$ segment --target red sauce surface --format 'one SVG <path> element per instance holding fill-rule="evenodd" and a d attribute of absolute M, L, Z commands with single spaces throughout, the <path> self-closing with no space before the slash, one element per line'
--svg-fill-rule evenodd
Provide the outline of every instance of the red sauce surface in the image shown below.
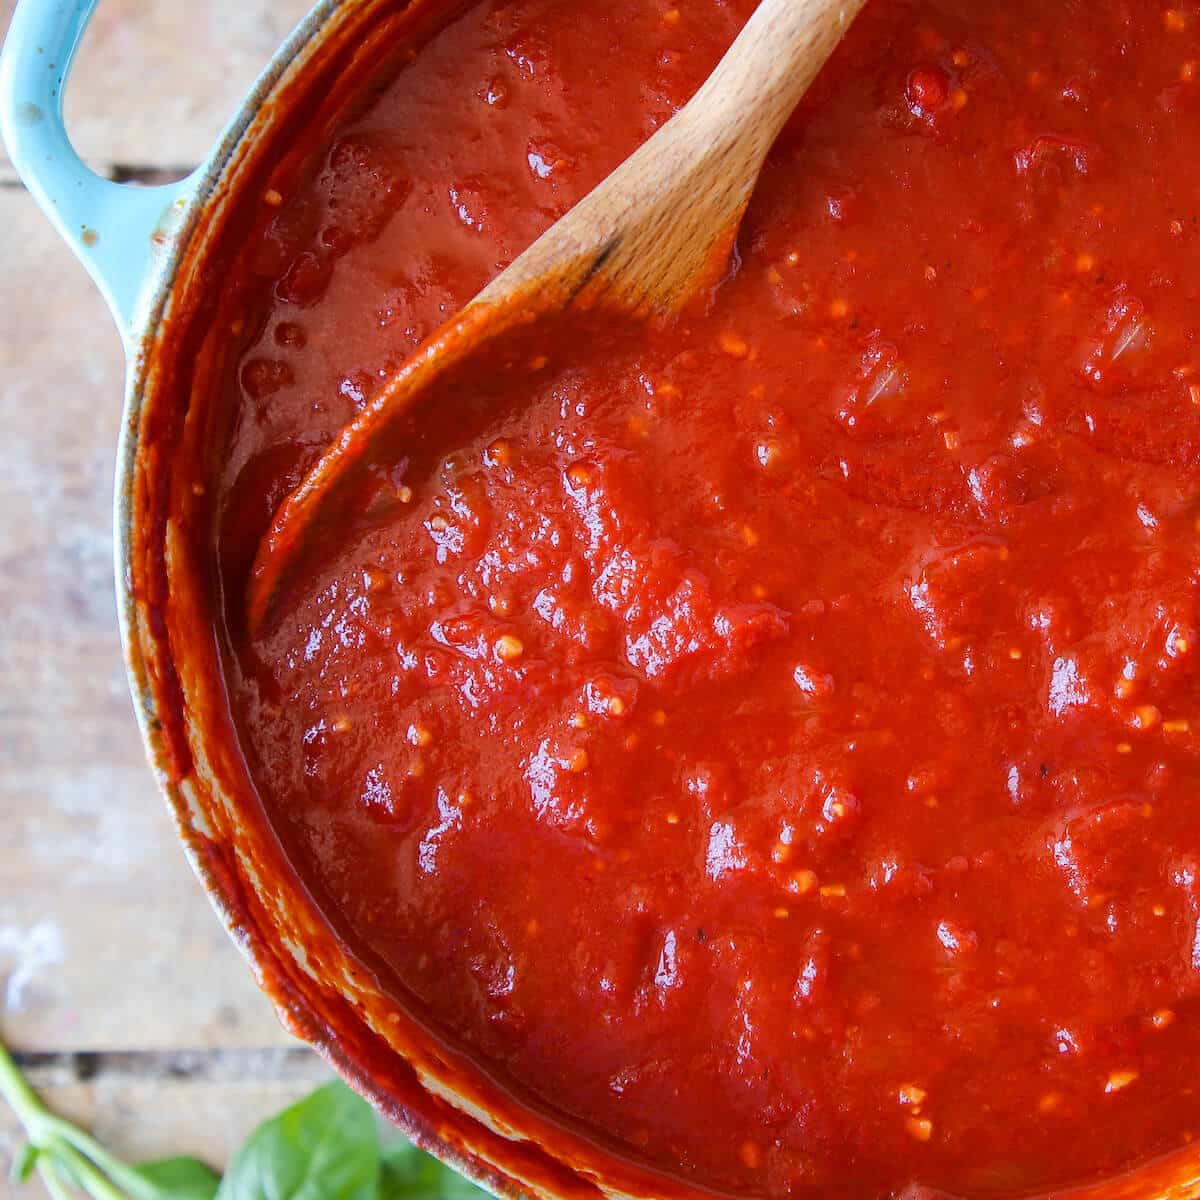
<path fill-rule="evenodd" d="M 306 181 L 264 201 L 266 217 L 230 273 L 241 290 L 226 405 L 237 416 L 222 452 L 219 556 L 230 607 L 230 690 L 245 749 L 276 825 L 327 911 L 487 1069 L 632 1155 L 704 1185 L 747 1194 L 883 1197 L 915 1181 L 969 1195 L 1011 1194 L 1105 1175 L 1200 1134 L 1200 700 L 1196 667 L 1200 573 L 1200 7 L 1125 0 L 882 0 L 869 6 L 773 151 L 740 236 L 736 268 L 707 308 L 666 329 L 568 326 L 535 338 L 431 397 L 331 526 L 271 629 L 251 645 L 236 633 L 246 565 L 275 505 L 392 367 L 689 97 L 752 10 L 752 0 L 483 0 L 457 19 L 332 136 L 315 131 Z"/>

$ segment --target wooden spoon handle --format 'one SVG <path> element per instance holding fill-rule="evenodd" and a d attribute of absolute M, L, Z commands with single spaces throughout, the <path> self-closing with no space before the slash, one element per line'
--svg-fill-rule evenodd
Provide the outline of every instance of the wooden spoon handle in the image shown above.
<path fill-rule="evenodd" d="M 765 143 L 764 154 L 866 1 L 848 0 L 833 5 L 827 0 L 762 0 L 727 53 L 684 110 L 723 138 L 752 136 L 756 142 Z"/>

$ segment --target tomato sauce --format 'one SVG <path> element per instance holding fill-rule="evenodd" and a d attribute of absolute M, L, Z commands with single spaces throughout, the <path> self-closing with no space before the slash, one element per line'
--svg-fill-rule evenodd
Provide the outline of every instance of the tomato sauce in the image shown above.
<path fill-rule="evenodd" d="M 301 181 L 261 196 L 261 217 L 235 262 L 216 556 L 226 598 L 230 695 L 246 755 L 281 838 L 330 918 L 393 985 L 516 1094 L 694 1186 L 746 1195 L 884 1197 L 916 1184 L 967 1195 L 1014 1195 L 1107 1175 L 1188 1143 L 1200 1130 L 1200 704 L 1196 660 L 1200 639 L 1200 6 L 1114 0 L 880 0 L 867 8 L 774 148 L 747 216 L 729 276 L 708 303 L 664 328 L 582 320 L 530 333 L 432 394 L 335 513 L 264 634 L 248 639 L 240 606 L 248 564 L 276 504 L 407 353 L 689 98 L 754 8 L 752 0 L 485 0 L 466 9 L 331 131 L 313 130 Z"/>

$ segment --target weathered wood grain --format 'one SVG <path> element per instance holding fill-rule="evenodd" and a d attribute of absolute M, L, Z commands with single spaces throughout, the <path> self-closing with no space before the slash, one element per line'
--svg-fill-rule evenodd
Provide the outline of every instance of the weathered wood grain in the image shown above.
<path fill-rule="evenodd" d="M 281 1045 L 287 1041 L 191 876 L 144 762 L 121 666 L 112 584 L 111 486 L 123 367 L 117 335 L 94 287 L 22 190 L 6 160 L 0 176 L 0 426 L 5 430 L 6 467 L 0 479 L 0 828 L 0 1029 L 27 1050 Z M 79 149 L 98 169 L 111 173 L 114 164 L 185 168 L 198 161 L 244 91 L 305 7 L 305 0 L 212 0 L 187 6 L 139 0 L 101 0 L 68 94 L 68 118 Z M 0 0 L 0 28 L 6 29 L 14 0 Z"/>
<path fill-rule="evenodd" d="M 300 1052 L 272 1051 L 99 1058 L 76 1060 L 70 1057 L 26 1068 L 30 1079 L 52 1108 L 89 1129 L 120 1157 L 133 1162 L 185 1153 L 195 1155 L 220 1169 L 253 1127 L 331 1077 L 317 1058 Z M 24 1139 L 13 1115 L 0 1105 L 0 1164 L 8 1163 Z M 5 1181 L 0 1177 L 0 1196 L 8 1195 Z M 26 1195 L 37 1194 L 37 1184 L 31 1184 Z"/>
<path fill-rule="evenodd" d="M 186 864 L 144 761 L 125 683 L 117 631 L 112 572 L 111 488 L 123 372 L 118 341 L 102 302 L 24 191 L 0 190 L 0 229 L 5 230 L 0 296 L 5 331 L 0 339 L 0 426 L 5 430 L 5 469 L 0 478 L 0 762 L 0 1012 L 7 1037 L 24 1049 L 50 1049 L 282 1044 L 285 1038 L 213 914 Z"/>

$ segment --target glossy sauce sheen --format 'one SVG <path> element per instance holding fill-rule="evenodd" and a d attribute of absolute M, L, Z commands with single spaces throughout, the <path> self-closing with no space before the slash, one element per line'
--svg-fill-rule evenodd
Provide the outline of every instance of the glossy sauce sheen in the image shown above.
<path fill-rule="evenodd" d="M 1200 1135 L 1200 703 L 1196 668 L 1200 574 L 1200 9 L 1120 0 L 870 4 L 772 153 L 741 234 L 736 268 L 708 309 L 664 330 L 572 324 L 533 337 L 433 395 L 333 521 L 265 636 L 247 645 L 236 597 L 273 507 L 393 366 L 689 97 L 752 10 L 752 0 L 486 1 L 462 14 L 312 157 L 309 183 L 264 200 L 262 233 L 231 268 L 240 290 L 227 404 L 239 414 L 222 454 L 219 553 L 230 603 L 232 700 L 249 760 L 282 837 L 329 912 L 480 1061 L 518 1090 L 662 1169 L 737 1194 L 886 1196 L 915 1181 L 969 1195 L 1012 1194 L 1105 1175 Z"/>

